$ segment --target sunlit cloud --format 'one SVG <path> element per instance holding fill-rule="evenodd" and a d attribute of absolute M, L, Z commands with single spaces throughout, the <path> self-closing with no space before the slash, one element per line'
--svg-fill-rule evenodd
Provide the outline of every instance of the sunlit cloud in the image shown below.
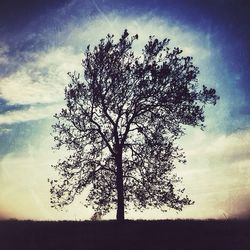
<path fill-rule="evenodd" d="M 53 178 L 56 174 L 52 169 L 51 164 L 54 164 L 60 156 L 64 156 L 67 152 L 53 152 L 51 148 L 53 144 L 50 137 L 45 137 L 37 143 L 36 138 L 30 138 L 30 147 L 25 150 L 22 154 L 18 153 L 11 153 L 5 156 L 0 162 L 0 184 L 1 188 L 0 197 L 0 215 L 7 215 L 4 217 L 23 219 L 50 220 L 71 219 L 89 219 L 93 213 L 92 209 L 87 209 L 78 203 L 84 199 L 78 199 L 78 202 L 67 208 L 62 211 L 58 211 L 50 207 L 50 194 L 49 192 L 50 186 L 47 178 Z"/>
<path fill-rule="evenodd" d="M 101 38 L 105 38 L 108 33 L 115 35 L 114 39 L 118 40 L 124 29 L 127 29 L 131 35 L 139 34 L 139 40 L 134 43 L 134 48 L 139 54 L 148 40 L 149 36 L 154 36 L 160 39 L 168 38 L 171 39 L 170 47 L 178 46 L 183 49 L 184 54 L 193 56 L 196 62 L 200 62 L 207 59 L 211 56 L 211 52 L 210 43 L 205 35 L 199 32 L 195 32 L 189 27 L 179 23 L 174 23 L 169 20 L 159 18 L 152 14 L 150 14 L 139 16 L 135 16 L 131 14 L 131 16 L 122 16 L 115 13 L 106 14 L 104 20 L 104 14 L 96 17 L 92 20 L 82 25 L 69 24 L 68 30 L 71 30 L 70 34 L 67 38 L 67 43 L 74 44 L 78 46 L 81 45 L 91 44 L 93 46 L 97 44 Z"/>
<path fill-rule="evenodd" d="M 20 110 L 9 111 L 3 114 L 0 114 L 0 124 L 11 124 L 21 122 L 25 122 L 43 119 L 47 118 L 51 118 L 55 112 L 55 110 L 59 108 L 59 106 L 57 105 L 47 105 L 49 106 L 42 107 L 38 107 L 32 106 L 26 109 Z M 9 132 L 9 130 L 3 129 L 1 131 L 0 129 L 0 134 Z"/>
<path fill-rule="evenodd" d="M 6 100 L 10 104 L 21 104 L 54 103 L 63 100 L 64 87 L 69 80 L 69 78 L 66 73 L 75 69 L 80 63 L 80 59 L 79 55 L 75 55 L 71 49 L 72 48 L 62 47 L 60 48 L 52 49 L 48 51 L 38 53 L 33 61 L 29 62 L 22 66 L 14 73 L 4 78 L 0 79 L 0 97 Z"/>
<path fill-rule="evenodd" d="M 245 148 L 250 140 L 250 129 L 242 132 L 216 138 L 209 135 L 203 134 L 200 138 L 200 132 L 195 133 L 190 136 L 194 142 L 189 144 L 183 143 L 183 147 L 186 152 L 188 162 L 186 166 L 178 166 L 178 175 L 183 177 L 183 186 L 186 187 L 186 191 L 195 202 L 195 204 L 186 208 L 180 213 L 173 211 L 163 213 L 155 209 L 143 212 L 143 213 L 131 211 L 127 214 L 127 218 L 136 219 L 140 218 L 148 219 L 152 218 L 156 219 L 173 218 L 224 218 L 237 217 L 235 218 L 247 217 L 250 206 L 249 200 L 250 192 L 249 186 L 250 182 L 249 178 L 250 174 L 250 153 L 246 159 L 233 161 L 224 157 L 227 153 L 227 148 L 234 144 L 237 148 Z M 51 209 L 49 203 L 49 186 L 47 179 L 57 175 L 50 166 L 56 162 L 59 158 L 65 156 L 65 152 L 52 152 L 51 147 L 53 143 L 51 138 L 45 136 L 44 140 L 39 142 L 39 147 L 32 139 L 30 142 L 32 146 L 21 155 L 10 154 L 3 159 L 0 163 L 0 184 L 2 188 L 0 194 L 0 211 L 7 211 L 6 205 L 8 209 L 19 218 L 48 219 L 53 220 L 62 218 L 66 219 L 89 219 L 93 212 L 91 208 L 87 209 L 76 199 L 75 203 L 60 212 Z M 111 219 L 115 216 L 114 210 L 104 218 Z M 83 198 L 87 192 L 77 198 L 84 202 Z M 235 151 L 235 158 L 239 154 Z M 20 205 L 16 206 L 17 200 Z M 217 145 L 215 149 L 213 145 Z M 25 199 L 25 203 L 21 202 Z"/>
<path fill-rule="evenodd" d="M 187 156 L 187 167 L 178 168 L 178 174 L 184 177 L 184 183 L 191 196 L 196 202 L 194 206 L 195 210 L 200 211 L 205 211 L 210 214 L 210 217 L 214 217 L 222 218 L 226 215 L 228 217 L 234 217 L 247 216 L 246 210 L 250 211 L 250 201 L 245 198 L 250 196 L 250 167 L 250 129 L 240 130 L 228 135 L 208 134 L 198 130 L 194 131 L 181 141 Z M 248 217 L 250 216 L 249 212 Z"/>

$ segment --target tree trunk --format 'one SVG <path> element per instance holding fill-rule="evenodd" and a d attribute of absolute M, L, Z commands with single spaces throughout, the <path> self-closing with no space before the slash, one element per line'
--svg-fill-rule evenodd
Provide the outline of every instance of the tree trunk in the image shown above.
<path fill-rule="evenodd" d="M 122 150 L 120 147 L 117 151 L 117 156 L 116 154 L 115 160 L 117 172 L 116 180 L 117 196 L 117 216 L 116 214 L 117 221 L 122 222 L 124 221 L 124 195 L 123 178 L 122 159 Z"/>

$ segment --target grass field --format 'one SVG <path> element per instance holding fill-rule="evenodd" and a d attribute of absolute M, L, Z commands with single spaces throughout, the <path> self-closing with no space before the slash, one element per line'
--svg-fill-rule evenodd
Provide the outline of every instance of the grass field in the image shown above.
<path fill-rule="evenodd" d="M 156 250 L 160 249 L 173 250 L 219 250 L 223 249 L 228 250 L 250 250 L 250 220 L 209 220 L 205 221 L 187 220 L 144 221 L 125 221 L 122 225 L 114 221 L 98 221 L 94 222 L 88 221 L 78 222 L 68 221 L 54 222 L 16 221 L 0 221 L 0 250 L 7 250 L 11 249 L 22 250 L 48 250 L 76 249 L 78 250 L 87 249 L 96 249 L 107 250 L 111 249 L 122 250 L 142 250 L 147 249 Z"/>

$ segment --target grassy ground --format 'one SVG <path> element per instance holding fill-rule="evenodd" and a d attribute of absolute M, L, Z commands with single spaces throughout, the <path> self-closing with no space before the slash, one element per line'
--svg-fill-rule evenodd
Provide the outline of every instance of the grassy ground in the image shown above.
<path fill-rule="evenodd" d="M 86 222 L 72 222 L 68 221 L 58 222 L 9 221 L 0 221 L 0 250 L 7 250 L 12 249 L 19 250 L 23 249 L 28 250 L 58 250 L 68 249 L 87 250 L 95 249 L 108 250 L 112 249 L 121 250 L 143 250 L 147 249 L 156 250 L 160 249 L 173 250 L 223 250 L 250 250 L 250 220 L 233 220 L 221 221 L 211 220 L 205 221 L 185 220 L 167 221 L 126 221 L 122 224 L 119 224 L 114 221 Z"/>

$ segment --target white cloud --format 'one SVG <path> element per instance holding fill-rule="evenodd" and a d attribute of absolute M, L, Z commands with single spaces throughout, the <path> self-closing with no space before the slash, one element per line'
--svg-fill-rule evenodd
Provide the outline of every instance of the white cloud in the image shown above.
<path fill-rule="evenodd" d="M 187 166 L 178 168 L 178 175 L 183 176 L 184 180 L 184 185 L 190 195 L 197 203 L 193 207 L 199 211 L 204 211 L 211 217 L 224 217 L 224 214 L 229 217 L 235 217 L 247 216 L 245 211 L 247 206 L 250 210 L 250 200 L 244 198 L 250 196 L 250 129 L 246 128 L 245 130 L 237 131 L 229 135 L 218 135 L 197 130 L 193 130 L 181 141 L 187 156 Z M 187 211 L 192 212 L 191 208 Z"/>
<path fill-rule="evenodd" d="M 115 40 L 117 40 L 126 28 L 131 35 L 139 34 L 139 40 L 134 43 L 134 47 L 139 53 L 148 40 L 149 36 L 153 35 L 159 39 L 167 38 L 171 39 L 170 45 L 171 47 L 178 46 L 185 51 L 182 51 L 188 55 L 193 56 L 197 63 L 208 59 L 211 55 L 211 49 L 206 36 L 201 33 L 195 32 L 188 27 L 178 23 L 173 23 L 169 20 L 163 19 L 150 14 L 139 16 L 121 16 L 115 13 L 111 13 L 104 16 L 104 14 L 98 16 L 86 23 L 82 25 L 69 24 L 67 30 L 71 30 L 70 35 L 67 36 L 66 43 L 79 45 L 79 44 L 86 46 L 86 44 L 96 45 L 101 38 L 105 38 L 108 33 L 115 35 Z"/>
<path fill-rule="evenodd" d="M 25 104 L 48 103 L 54 103 L 63 100 L 64 94 L 64 88 L 69 81 L 67 74 L 68 71 L 73 71 L 80 63 L 81 59 L 79 55 L 74 54 L 71 48 L 67 47 L 60 47 L 62 48 L 51 49 L 46 52 L 42 52 L 36 56 L 36 60 L 25 64 L 16 72 L 7 77 L 0 79 L 0 97 L 7 100 L 8 104 Z"/>
<path fill-rule="evenodd" d="M 55 178 L 56 175 L 54 169 L 50 166 L 56 163 L 59 158 L 67 155 L 67 152 L 58 151 L 54 152 L 50 149 L 54 144 L 52 138 L 46 135 L 37 141 L 36 135 L 29 140 L 30 147 L 25 149 L 25 153 L 19 154 L 11 153 L 0 159 L 0 184 L 1 188 L 0 193 L 0 216 L 3 215 L 7 218 L 29 219 L 40 220 L 63 220 L 67 219 L 71 220 L 78 219 L 89 219 L 93 213 L 92 208 L 86 209 L 79 203 L 83 198 L 82 194 L 76 202 L 61 212 L 50 207 L 50 198 L 48 178 Z M 68 209 L 71 212 L 67 212 Z"/>
<path fill-rule="evenodd" d="M 27 109 L 21 110 L 9 111 L 0 115 L 0 124 L 11 124 L 20 122 L 24 122 L 42 119 L 50 117 L 59 109 L 59 106 L 55 104 L 53 105 L 49 105 L 45 107 L 31 107 Z M 0 133 L 2 132 L 0 129 Z"/>

